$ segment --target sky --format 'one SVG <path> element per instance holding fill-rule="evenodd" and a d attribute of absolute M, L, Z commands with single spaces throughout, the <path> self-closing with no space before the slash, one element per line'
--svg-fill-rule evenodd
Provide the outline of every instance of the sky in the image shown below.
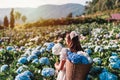
<path fill-rule="evenodd" d="M 9 8 L 22 7 L 31 7 L 35 8 L 42 5 L 49 4 L 54 4 L 59 5 L 69 3 L 76 3 L 80 4 L 85 5 L 85 3 L 86 1 L 90 1 L 92 0 L 0 0 L 0 8 Z"/>

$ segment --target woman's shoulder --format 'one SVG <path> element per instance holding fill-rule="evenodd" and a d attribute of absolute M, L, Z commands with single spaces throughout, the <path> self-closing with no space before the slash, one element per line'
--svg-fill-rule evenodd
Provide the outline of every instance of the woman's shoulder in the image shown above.
<path fill-rule="evenodd" d="M 65 53 L 67 53 L 69 49 L 64 47 L 63 49 L 62 47 L 60 54 Z"/>

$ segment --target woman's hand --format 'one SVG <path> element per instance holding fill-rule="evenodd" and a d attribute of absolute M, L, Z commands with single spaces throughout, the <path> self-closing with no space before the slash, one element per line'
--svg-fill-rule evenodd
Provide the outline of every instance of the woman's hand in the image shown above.
<path fill-rule="evenodd" d="M 65 63 L 65 60 L 61 60 L 60 63 L 56 62 L 55 65 L 54 65 L 57 70 L 62 70 Z"/>
<path fill-rule="evenodd" d="M 58 65 L 59 67 L 59 62 L 56 62 L 54 65 L 57 70 Z"/>

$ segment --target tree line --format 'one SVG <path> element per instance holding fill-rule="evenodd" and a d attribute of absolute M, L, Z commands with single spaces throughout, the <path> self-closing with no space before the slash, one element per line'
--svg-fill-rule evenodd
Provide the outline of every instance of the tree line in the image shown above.
<path fill-rule="evenodd" d="M 120 0 L 93 0 L 91 1 L 87 1 L 86 4 L 87 2 L 86 8 L 86 12 L 87 14 L 92 13 L 99 11 L 112 10 L 113 9 L 120 8 Z"/>
<path fill-rule="evenodd" d="M 4 25 L 0 27 L 7 28 L 7 27 L 14 28 L 15 27 L 15 23 L 17 23 L 17 21 L 23 20 L 21 21 L 26 22 L 27 18 L 26 16 L 21 14 L 20 12 L 16 11 L 14 11 L 13 7 L 10 12 L 10 19 L 6 16 L 4 16 L 3 24 Z"/>

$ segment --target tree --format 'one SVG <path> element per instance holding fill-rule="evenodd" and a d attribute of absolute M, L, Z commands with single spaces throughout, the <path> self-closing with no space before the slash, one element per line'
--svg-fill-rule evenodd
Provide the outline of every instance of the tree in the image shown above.
<path fill-rule="evenodd" d="M 8 17 L 6 15 L 4 18 L 4 26 L 6 27 L 10 26 L 9 25 Z"/>
<path fill-rule="evenodd" d="M 21 13 L 17 11 L 15 13 L 15 19 L 18 20 L 21 18 Z"/>
<path fill-rule="evenodd" d="M 73 15 L 72 12 L 68 14 L 67 17 L 68 18 L 72 18 Z"/>
<path fill-rule="evenodd" d="M 25 22 L 26 22 L 27 18 L 24 14 L 22 17 L 22 21 Z"/>
<path fill-rule="evenodd" d="M 15 19 L 14 18 L 14 10 L 13 7 L 10 13 L 10 28 L 14 28 Z"/>

